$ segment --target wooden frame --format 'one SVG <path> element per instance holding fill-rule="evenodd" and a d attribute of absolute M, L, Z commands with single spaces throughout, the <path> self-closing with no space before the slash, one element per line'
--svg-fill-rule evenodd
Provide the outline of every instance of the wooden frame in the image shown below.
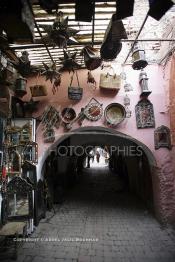
<path fill-rule="evenodd" d="M 33 188 L 31 184 L 27 183 L 28 182 L 24 179 L 18 176 L 15 176 L 7 185 L 6 200 L 7 198 L 7 220 L 10 221 L 24 221 L 27 219 L 33 218 Z M 17 195 L 21 195 L 22 196 L 26 195 L 27 196 L 28 204 L 28 214 L 20 215 L 21 214 L 14 215 L 10 215 L 11 208 L 10 205 L 10 197 L 11 195 L 14 196 L 14 202 L 15 206 L 12 208 L 14 208 L 16 213 L 17 209 L 17 207 L 19 211 L 21 208 L 17 203 Z M 22 203 L 23 207 L 25 204 L 26 203 Z"/>
<path fill-rule="evenodd" d="M 154 113 L 153 104 L 147 99 L 143 99 L 138 102 L 139 103 L 135 106 L 135 110 L 136 118 L 137 128 L 154 128 L 155 126 L 155 122 Z"/>
<path fill-rule="evenodd" d="M 154 138 L 155 148 L 156 150 L 160 148 L 168 148 L 170 150 L 172 147 L 171 142 L 170 129 L 167 127 L 163 125 L 161 125 L 161 126 L 157 128 L 154 132 Z"/>

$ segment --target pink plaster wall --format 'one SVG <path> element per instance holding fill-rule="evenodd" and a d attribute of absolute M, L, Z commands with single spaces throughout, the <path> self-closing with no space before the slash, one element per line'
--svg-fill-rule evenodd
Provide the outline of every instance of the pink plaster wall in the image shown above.
<path fill-rule="evenodd" d="M 38 83 L 46 85 L 49 93 L 47 97 L 43 97 L 37 98 L 41 101 L 40 103 L 39 110 L 34 115 L 34 117 L 41 115 L 46 105 L 50 104 L 54 106 L 59 110 L 61 110 L 65 107 L 69 106 L 73 106 L 77 114 L 80 112 L 81 107 L 84 107 L 89 101 L 93 96 L 101 103 L 103 103 L 103 108 L 105 108 L 109 103 L 116 102 L 123 104 L 123 100 L 125 93 L 122 85 L 121 89 L 118 94 L 114 96 L 102 93 L 98 87 L 101 70 L 96 70 L 92 72 L 97 82 L 97 89 L 93 90 L 87 83 L 87 70 L 79 70 L 78 74 L 80 79 L 80 85 L 84 88 L 84 92 L 82 100 L 77 103 L 72 101 L 68 99 L 67 90 L 70 81 L 70 77 L 69 73 L 65 72 L 62 76 L 62 83 L 57 93 L 53 96 L 51 89 L 51 85 L 49 81 L 45 81 L 44 77 L 39 77 Z M 134 71 L 130 66 L 125 67 L 127 75 L 127 79 L 132 85 L 134 90 L 128 93 L 129 98 L 130 96 L 131 102 L 130 108 L 132 111 L 132 117 L 122 122 L 116 129 L 119 131 L 134 137 L 144 143 L 154 152 L 154 135 L 153 137 L 154 128 L 146 129 L 142 129 L 138 130 L 136 126 L 135 113 L 135 106 L 139 100 L 140 91 L 139 82 L 138 84 L 139 71 Z M 163 76 L 161 67 L 152 65 L 147 67 L 146 71 L 149 78 L 149 87 L 152 93 L 149 97 L 154 106 L 155 117 L 156 121 L 156 127 L 163 124 L 169 126 L 169 117 L 166 111 L 166 103 L 165 94 L 163 86 Z M 48 145 L 42 143 L 41 128 L 37 129 L 37 140 L 39 143 L 39 157 L 43 152 L 43 146 L 45 149 Z M 102 117 L 99 121 L 93 122 L 86 120 L 83 122 L 83 126 L 105 126 L 104 117 Z M 62 126 L 57 130 L 55 130 L 58 137 L 64 133 L 64 129 Z M 35 78 L 32 78 L 28 80 L 28 87 L 37 83 Z M 30 92 L 24 97 L 24 100 L 28 100 L 30 96 Z M 79 128 L 79 124 L 74 124 L 73 129 Z M 156 154 L 158 158 L 159 154 L 157 150 Z"/>
<path fill-rule="evenodd" d="M 161 185 L 155 185 L 157 193 L 156 198 L 160 200 L 159 204 L 162 208 L 164 216 L 175 220 L 174 204 L 175 206 L 174 186 L 173 161 L 172 152 L 164 148 L 157 150 L 154 149 L 154 128 L 142 129 L 137 129 L 136 125 L 135 110 L 135 105 L 139 102 L 140 88 L 138 80 L 140 71 L 134 71 L 130 66 L 126 66 L 125 71 L 127 75 L 127 80 L 133 87 L 133 91 L 127 93 L 131 100 L 130 110 L 132 111 L 132 117 L 123 121 L 116 129 L 116 130 L 129 135 L 142 142 L 149 147 L 149 148 L 153 153 L 160 169 L 159 176 L 157 179 Z M 46 84 L 48 91 L 48 96 L 39 98 L 40 102 L 38 111 L 32 116 L 36 117 L 42 114 L 42 113 L 46 105 L 54 105 L 58 110 L 62 110 L 65 107 L 74 107 L 77 114 L 81 111 L 79 110 L 86 105 L 93 96 L 101 103 L 103 103 L 103 109 L 109 104 L 115 102 L 123 104 L 123 99 L 126 93 L 124 91 L 123 84 L 118 94 L 114 96 L 102 93 L 99 88 L 98 88 L 101 70 L 98 69 L 92 72 L 97 82 L 97 89 L 95 90 L 87 84 L 87 70 L 79 70 L 78 73 L 80 80 L 80 86 L 84 88 L 84 92 L 82 100 L 78 102 L 73 102 L 68 99 L 67 91 L 70 81 L 70 76 L 68 72 L 63 73 L 62 78 L 62 82 L 57 93 L 53 96 L 51 89 L 51 85 L 49 81 L 46 82 L 44 77 L 39 77 L 38 84 Z M 149 65 L 145 70 L 149 78 L 149 88 L 153 93 L 148 97 L 154 106 L 154 109 L 156 126 L 165 125 L 169 127 L 170 124 L 168 110 L 167 112 L 168 101 L 166 89 L 166 81 L 165 72 L 161 66 L 155 65 Z M 42 127 L 40 126 L 37 130 L 37 141 L 39 145 L 39 158 L 38 173 L 42 172 L 41 171 L 42 164 L 47 154 L 47 150 L 50 146 L 50 144 L 44 144 L 42 137 Z M 104 116 L 98 122 L 91 122 L 87 120 L 83 121 L 83 126 L 106 126 L 104 122 Z M 30 78 L 28 81 L 28 94 L 23 98 L 28 101 L 30 97 L 29 86 L 36 84 L 36 78 Z M 60 138 L 65 133 L 63 125 L 57 130 L 55 130 L 56 134 L 56 139 Z M 79 124 L 74 124 L 73 129 L 79 128 Z M 73 84 L 78 85 L 74 81 Z M 38 98 L 34 99 L 38 101 Z"/>

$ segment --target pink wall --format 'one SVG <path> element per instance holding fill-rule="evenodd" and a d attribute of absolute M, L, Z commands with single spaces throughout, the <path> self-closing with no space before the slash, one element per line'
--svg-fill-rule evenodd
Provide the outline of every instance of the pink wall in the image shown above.
<path fill-rule="evenodd" d="M 126 93 L 124 91 L 123 84 L 118 94 L 114 96 L 102 93 L 98 87 L 100 75 L 102 71 L 97 69 L 98 70 L 92 71 L 92 72 L 97 82 L 97 89 L 95 90 L 87 84 L 87 70 L 79 70 L 78 74 L 80 79 L 80 84 L 84 91 L 83 97 L 81 101 L 77 102 L 73 102 L 68 99 L 67 91 L 70 81 L 70 77 L 69 73 L 65 72 L 62 76 L 62 82 L 57 93 L 53 96 L 51 89 L 52 87 L 49 81 L 45 81 L 44 77 L 39 77 L 38 83 L 46 85 L 48 90 L 48 97 L 33 98 L 36 100 L 40 99 L 39 110 L 34 115 L 34 117 L 41 115 L 44 109 L 44 107 L 50 104 L 54 106 L 59 110 L 61 110 L 65 107 L 70 106 L 74 107 L 77 114 L 80 112 L 81 107 L 84 107 L 89 101 L 93 96 L 101 103 L 103 103 L 103 109 L 109 104 L 113 102 L 117 102 L 123 104 L 123 99 Z M 126 66 L 125 69 L 127 76 L 127 81 L 131 83 L 133 87 L 133 91 L 127 93 L 131 100 L 130 108 L 132 111 L 132 117 L 123 121 L 116 129 L 117 130 L 124 133 L 129 135 L 139 140 L 145 144 L 154 152 L 154 128 L 144 129 L 137 129 L 136 125 L 135 114 L 135 106 L 139 100 L 140 91 L 140 87 L 138 81 L 139 75 L 139 71 L 134 71 L 130 66 Z M 166 111 L 166 103 L 164 87 L 163 83 L 164 83 L 163 77 L 162 68 L 156 65 L 151 65 L 146 68 L 147 74 L 149 78 L 149 87 L 152 93 L 149 97 L 150 101 L 153 103 L 156 123 L 156 127 L 157 127 L 163 124 L 169 126 L 169 117 Z M 47 148 L 50 144 L 44 144 L 41 136 L 42 130 L 40 127 L 37 131 L 37 140 L 39 143 L 39 157 L 43 152 L 43 148 Z M 83 126 L 106 126 L 104 122 L 104 116 L 99 121 L 93 122 L 86 120 L 83 122 Z M 155 152 L 157 160 L 162 159 L 165 150 L 162 152 L 159 150 Z M 55 130 L 58 137 L 65 132 L 62 125 L 58 130 Z M 37 83 L 35 78 L 32 78 L 28 80 L 28 87 Z M 28 89 L 28 94 L 24 98 L 24 100 L 28 100 L 30 97 L 30 92 Z M 79 126 L 76 122 L 73 127 L 74 130 L 79 127 Z"/>
<path fill-rule="evenodd" d="M 128 135 L 129 135 L 147 145 L 154 155 L 160 169 L 159 175 L 156 179 L 160 185 L 155 185 L 156 189 L 158 196 L 155 197 L 160 200 L 160 207 L 161 205 L 165 216 L 169 217 L 173 216 L 175 221 L 174 202 L 175 204 L 174 185 L 174 178 L 172 160 L 173 162 L 172 152 L 165 148 L 157 150 L 154 149 L 154 128 L 142 129 L 137 129 L 136 125 L 135 110 L 135 105 L 138 103 L 140 94 L 140 88 L 138 80 L 140 71 L 134 71 L 130 66 L 126 66 L 125 71 L 127 75 L 127 80 L 133 87 L 133 91 L 127 93 L 131 100 L 130 110 L 132 110 L 132 117 L 124 120 L 116 129 L 116 130 Z M 81 111 L 79 110 L 86 105 L 93 96 L 101 103 L 103 103 L 103 109 L 109 104 L 113 102 L 117 102 L 123 104 L 123 99 L 126 94 L 122 85 L 121 89 L 118 94 L 114 96 L 102 93 L 99 88 L 98 89 L 101 70 L 98 69 L 92 72 L 97 82 L 97 89 L 95 90 L 87 84 L 87 70 L 79 70 L 78 73 L 80 80 L 80 86 L 84 88 L 84 92 L 82 100 L 78 102 L 73 102 L 68 99 L 67 91 L 70 81 L 70 76 L 68 72 L 63 73 L 61 85 L 57 93 L 53 95 L 51 90 L 52 86 L 49 81 L 46 82 L 44 77 L 39 77 L 38 84 L 43 84 L 47 86 L 48 92 L 48 97 L 33 98 L 36 100 L 40 100 L 39 109 L 34 115 L 34 117 L 41 115 L 46 105 L 52 105 L 61 111 L 65 107 L 74 107 L 77 114 Z M 157 65 L 149 65 L 145 70 L 149 78 L 149 88 L 153 93 L 148 97 L 154 106 L 154 109 L 156 126 L 165 125 L 169 127 L 169 115 L 167 110 L 168 102 L 166 88 L 166 75 L 162 67 Z M 52 145 L 48 144 L 44 144 L 42 137 L 42 127 L 40 126 L 37 130 L 37 141 L 39 145 L 39 155 L 38 174 L 42 173 L 41 172 L 42 165 L 48 153 L 47 149 Z M 86 120 L 83 122 L 83 126 L 106 126 L 104 122 L 104 116 L 99 121 L 93 122 Z M 34 85 L 37 83 L 36 78 L 28 79 L 28 93 L 24 98 L 24 100 L 30 100 L 30 95 L 29 86 Z M 55 130 L 56 136 L 56 140 L 65 134 L 64 126 L 60 126 L 60 129 Z M 80 126 L 76 123 L 75 123 L 72 130 L 76 129 Z M 74 86 L 78 84 L 73 81 Z"/>

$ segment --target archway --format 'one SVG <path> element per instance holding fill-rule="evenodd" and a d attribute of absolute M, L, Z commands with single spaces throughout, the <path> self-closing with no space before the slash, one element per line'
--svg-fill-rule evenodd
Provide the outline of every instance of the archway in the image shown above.
<path fill-rule="evenodd" d="M 84 156 L 80 151 L 77 156 L 73 149 L 81 148 L 86 148 L 90 146 L 99 146 L 112 148 L 111 159 L 110 163 L 115 173 L 120 173 L 125 172 L 127 168 L 129 180 L 130 189 L 138 195 L 145 203 L 148 208 L 152 209 L 158 218 L 161 219 L 161 216 L 158 203 L 155 204 L 155 199 L 158 199 L 155 189 L 158 186 L 153 184 L 156 182 L 154 175 L 157 164 L 155 159 L 148 147 L 139 141 L 127 135 L 108 128 L 98 127 L 89 127 L 87 128 L 80 128 L 66 134 L 59 139 L 50 147 L 50 151 L 47 151 L 42 160 L 43 166 L 41 173 L 44 174 L 45 167 L 44 163 L 51 151 L 55 151 L 57 155 L 59 154 L 57 161 L 58 169 L 58 173 L 61 174 L 63 180 L 66 180 L 66 183 L 70 184 L 76 181 L 77 173 L 82 170 L 81 160 Z M 60 151 L 66 148 L 66 152 Z M 114 149 L 118 148 L 119 152 Z M 72 151 L 70 153 L 70 147 Z"/>

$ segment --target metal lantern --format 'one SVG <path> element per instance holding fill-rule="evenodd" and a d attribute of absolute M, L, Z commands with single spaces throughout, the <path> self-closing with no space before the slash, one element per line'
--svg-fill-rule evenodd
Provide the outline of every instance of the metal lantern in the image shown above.
<path fill-rule="evenodd" d="M 148 86 L 148 78 L 146 72 L 145 72 L 142 70 L 139 76 L 139 83 L 141 87 L 141 92 L 142 90 L 141 95 L 141 97 L 148 97 L 151 93 L 151 91 L 149 91 Z"/>
<path fill-rule="evenodd" d="M 142 49 L 139 47 L 137 41 L 135 45 L 134 44 L 134 49 L 132 54 L 132 58 L 133 62 L 132 67 L 134 70 L 139 70 L 144 68 L 148 65 L 148 61 L 147 63 L 145 56 L 145 52 L 144 49 Z"/>
<path fill-rule="evenodd" d="M 15 93 L 16 95 L 20 97 L 22 97 L 27 93 L 26 89 L 26 85 L 27 81 L 26 79 L 20 76 L 17 80 L 16 78 Z"/>

